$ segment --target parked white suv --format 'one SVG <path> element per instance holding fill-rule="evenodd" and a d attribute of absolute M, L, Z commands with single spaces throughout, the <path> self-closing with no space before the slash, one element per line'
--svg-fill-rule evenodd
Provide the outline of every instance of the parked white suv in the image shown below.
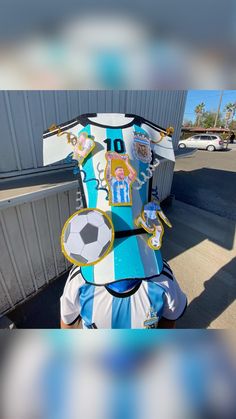
<path fill-rule="evenodd" d="M 224 143 L 221 137 L 215 134 L 199 134 L 188 138 L 184 140 L 180 140 L 180 141 L 178 145 L 179 148 L 187 148 L 185 147 L 191 148 L 204 149 L 210 151 L 220 150 L 224 148 Z"/>

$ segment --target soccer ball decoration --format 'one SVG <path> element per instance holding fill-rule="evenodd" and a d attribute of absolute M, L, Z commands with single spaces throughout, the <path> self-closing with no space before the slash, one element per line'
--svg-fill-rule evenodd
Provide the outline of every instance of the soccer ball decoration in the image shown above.
<path fill-rule="evenodd" d="M 114 228 L 111 220 L 107 215 L 107 214 L 100 210 L 91 208 L 93 209 L 82 209 L 74 213 L 66 222 L 62 230 L 61 241 L 62 252 L 67 259 L 74 264 L 80 266 L 87 266 L 96 264 L 107 255 L 113 246 L 114 236 Z"/>

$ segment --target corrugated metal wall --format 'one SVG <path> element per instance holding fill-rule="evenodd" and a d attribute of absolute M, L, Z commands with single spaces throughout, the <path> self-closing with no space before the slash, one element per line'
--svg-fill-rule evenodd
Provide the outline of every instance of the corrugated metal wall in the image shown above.
<path fill-rule="evenodd" d="M 13 307 L 18 303 L 37 291 L 51 280 L 56 277 L 67 269 L 69 265 L 61 252 L 60 243 L 61 230 L 67 218 L 75 211 L 76 203 L 76 191 L 72 190 L 67 192 L 57 193 L 42 199 L 20 205 L 10 207 L 4 210 L 0 211 L 0 235 L 1 239 L 0 250 L 0 314 Z"/>
<path fill-rule="evenodd" d="M 186 91 L 77 91 L 48 91 L 42 92 L 36 91 L 22 92 L 0 92 L 0 116 L 1 132 L 0 143 L 1 147 L 0 160 L 0 165 L 2 176 L 23 175 L 29 172 L 36 172 L 42 168 L 42 132 L 53 123 L 59 123 L 73 118 L 82 113 L 93 112 L 118 112 L 135 113 L 145 117 L 165 127 L 171 125 L 175 127 L 174 144 L 177 145 L 181 127 L 186 97 Z M 76 202 L 75 197 L 76 185 L 75 189 L 64 191 L 57 187 L 50 192 L 40 192 L 40 200 L 26 199 L 26 203 L 5 207 L 0 210 L 0 315 L 6 312 L 30 296 L 67 269 L 69 265 L 61 253 L 60 244 L 60 235 L 62 226 L 69 215 L 75 211 Z M 172 162 L 162 160 L 154 176 L 154 184 L 157 183 L 161 200 L 166 198 L 170 194 L 174 166 Z"/>
<path fill-rule="evenodd" d="M 175 127 L 174 143 L 177 143 L 180 132 L 186 95 L 186 91 L 0 91 L 0 116 L 1 138 L 0 169 L 2 176 L 6 176 L 24 173 L 28 171 L 35 171 L 43 166 L 42 153 L 42 132 L 54 123 L 60 123 L 72 119 L 82 113 L 95 112 L 110 112 L 133 113 L 143 116 L 164 127 L 171 125 Z"/>

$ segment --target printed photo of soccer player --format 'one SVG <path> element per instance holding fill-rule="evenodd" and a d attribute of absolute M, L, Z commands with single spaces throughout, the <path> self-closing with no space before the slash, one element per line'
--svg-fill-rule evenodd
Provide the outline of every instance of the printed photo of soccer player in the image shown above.
<path fill-rule="evenodd" d="M 74 159 L 78 161 L 78 164 L 82 164 L 85 159 L 95 146 L 94 138 L 93 136 L 89 136 L 86 132 L 81 132 L 77 140 L 72 140 L 72 145 L 74 145 L 74 149 L 73 158 Z"/>
<path fill-rule="evenodd" d="M 141 227 L 150 234 L 153 235 L 148 239 L 147 244 L 148 242 L 149 247 L 155 250 L 159 250 L 162 245 L 162 238 L 164 233 L 164 229 L 163 225 L 160 220 L 161 218 L 171 229 L 172 225 L 162 210 L 160 204 L 158 200 L 152 201 L 144 205 L 144 209 L 140 215 L 135 219 L 135 224 L 137 227 Z"/>
<path fill-rule="evenodd" d="M 136 176 L 136 172 L 129 162 L 129 156 L 126 154 L 119 154 L 115 152 L 107 152 L 106 155 L 107 163 L 105 172 L 105 176 L 108 184 L 109 190 L 109 204 L 115 206 L 132 206 L 132 184 L 135 180 Z"/>

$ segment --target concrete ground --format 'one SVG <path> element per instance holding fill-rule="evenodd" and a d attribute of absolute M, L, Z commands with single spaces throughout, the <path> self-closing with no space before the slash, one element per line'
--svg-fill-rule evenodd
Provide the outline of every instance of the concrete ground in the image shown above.
<path fill-rule="evenodd" d="M 175 272 L 180 285 L 187 294 L 189 306 L 183 318 L 179 320 L 178 327 L 189 328 L 233 328 L 236 324 L 236 250 L 235 237 L 236 215 L 236 144 L 229 146 L 229 151 L 211 152 L 198 150 L 193 157 L 176 160 L 172 191 L 176 198 L 173 208 L 169 209 L 168 214 L 174 226 L 172 230 L 166 230 L 163 248 L 163 252 L 169 261 Z"/>
<path fill-rule="evenodd" d="M 178 200 L 206 210 L 226 218 L 236 221 L 236 144 L 230 145 L 228 150 L 212 152 L 198 150 L 193 157 L 185 158 L 176 160 L 175 171 L 173 180 L 172 191 Z"/>
<path fill-rule="evenodd" d="M 181 287 L 188 297 L 188 307 L 184 315 L 177 323 L 177 328 L 220 328 L 225 329 L 234 328 L 236 324 L 236 246 L 235 233 L 236 227 L 235 222 L 218 216 L 176 200 L 172 207 L 167 212 L 169 218 L 173 224 L 173 229 L 166 228 L 163 244 L 163 255 L 169 262 Z"/>
<path fill-rule="evenodd" d="M 176 163 L 172 191 L 177 198 L 171 206 L 165 211 L 173 224 L 172 230 L 166 227 L 162 251 L 163 255 L 169 262 L 175 273 L 181 287 L 187 296 L 189 305 L 184 315 L 177 323 L 177 328 L 234 328 L 236 323 L 236 238 L 236 145 L 230 146 L 230 151 L 213 152 L 199 151 L 192 157 L 179 159 Z M 9 315 L 10 320 L 14 322 L 18 328 L 59 328 L 59 298 L 62 292 L 66 278 L 65 274 L 27 302 L 21 305 Z"/>

